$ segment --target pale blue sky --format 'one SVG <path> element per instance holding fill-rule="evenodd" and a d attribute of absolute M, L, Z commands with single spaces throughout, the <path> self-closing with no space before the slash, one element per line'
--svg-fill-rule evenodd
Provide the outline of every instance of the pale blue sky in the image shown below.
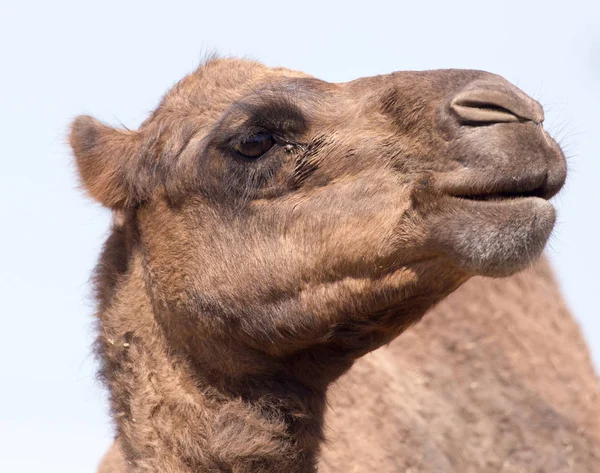
<path fill-rule="evenodd" d="M 94 332 L 88 279 L 108 227 L 109 215 L 78 192 L 66 139 L 67 125 L 76 114 L 89 113 L 112 124 L 136 127 L 173 83 L 195 67 L 205 52 L 252 57 L 268 64 L 300 69 L 327 80 L 339 81 L 396 70 L 446 68 L 484 69 L 503 75 L 542 102 L 547 108 L 547 129 L 556 133 L 570 155 L 568 188 L 557 198 L 559 221 L 549 251 L 567 299 L 582 327 L 600 367 L 600 326 L 596 297 L 600 292 L 599 212 L 600 198 L 600 1 L 525 1 L 341 2 L 336 6 L 325 1 L 271 2 L 130 2 L 107 0 L 95 3 L 59 0 L 3 2 L 0 8 L 0 129 L 1 142 L 0 192 L 0 290 L 3 326 L 0 345 L 0 472 L 92 472 L 111 438 L 104 394 L 94 377 L 95 362 L 90 349 Z"/>

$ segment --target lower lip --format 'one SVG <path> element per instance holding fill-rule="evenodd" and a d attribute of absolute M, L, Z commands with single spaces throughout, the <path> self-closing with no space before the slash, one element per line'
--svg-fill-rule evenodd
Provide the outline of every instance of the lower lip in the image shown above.
<path fill-rule="evenodd" d="M 476 196 L 471 198 L 467 197 L 455 196 L 449 195 L 450 198 L 464 202 L 469 202 L 481 204 L 492 204 L 507 203 L 532 199 L 547 200 L 540 197 L 534 196 Z"/>

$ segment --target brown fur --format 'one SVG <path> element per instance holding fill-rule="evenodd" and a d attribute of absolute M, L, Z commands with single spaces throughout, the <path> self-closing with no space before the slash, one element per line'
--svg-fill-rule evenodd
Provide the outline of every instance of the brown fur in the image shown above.
<path fill-rule="evenodd" d="M 441 473 L 531 473 L 595 473 L 600 465 L 600 386 L 580 331 L 565 306 L 546 262 L 542 261 L 533 268 L 508 279 L 474 278 L 447 298 L 418 324 L 390 345 L 364 357 L 342 378 L 329 395 L 330 408 L 326 418 L 328 440 L 324 447 L 320 472 Z"/>
<path fill-rule="evenodd" d="M 328 388 L 359 357 L 389 342 L 473 275 L 507 276 L 527 266 L 540 254 L 554 224 L 554 210 L 546 200 L 559 190 L 565 179 L 564 157 L 556 144 L 541 128 L 544 113 L 538 104 L 500 77 L 477 71 L 440 71 L 392 74 L 332 85 L 296 72 L 238 60 L 212 60 L 177 84 L 138 131 L 118 131 L 87 116 L 76 119 L 70 137 L 83 185 L 93 197 L 115 211 L 115 223 L 96 272 L 100 332 L 97 345 L 120 442 L 111 458 L 122 454 L 121 471 L 311 472 L 316 470 Z M 256 160 L 242 157 L 247 145 L 265 135 L 273 146 Z"/>
<path fill-rule="evenodd" d="M 532 269 L 506 279 L 474 278 L 434 308 L 420 323 L 390 344 L 358 360 L 350 371 L 340 379 L 329 394 L 326 421 L 326 437 L 319 472 L 440 473 L 525 473 L 534 472 L 595 473 L 600 460 L 600 387 L 580 331 L 565 306 L 546 262 L 541 262 Z M 126 471 L 117 441 L 105 456 L 99 473 L 114 473 Z"/>

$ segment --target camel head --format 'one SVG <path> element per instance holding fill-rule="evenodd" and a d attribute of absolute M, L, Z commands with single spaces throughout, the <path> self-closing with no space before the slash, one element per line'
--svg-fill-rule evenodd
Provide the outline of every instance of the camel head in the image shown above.
<path fill-rule="evenodd" d="M 503 78 L 486 72 L 466 70 L 399 72 L 341 83 L 328 83 L 301 73 L 242 60 L 214 59 L 178 83 L 137 131 L 115 129 L 85 115 L 74 120 L 70 139 L 83 185 L 92 197 L 113 210 L 119 221 L 114 231 L 123 233 L 120 272 L 130 274 L 137 262 L 159 322 L 186 351 L 209 350 L 214 340 L 277 358 L 289 357 L 317 346 L 357 356 L 391 340 L 437 302 L 473 275 L 508 276 L 526 267 L 542 253 L 555 221 L 555 211 L 549 200 L 563 186 L 566 171 L 564 155 L 542 126 L 544 115 L 541 106 Z"/>

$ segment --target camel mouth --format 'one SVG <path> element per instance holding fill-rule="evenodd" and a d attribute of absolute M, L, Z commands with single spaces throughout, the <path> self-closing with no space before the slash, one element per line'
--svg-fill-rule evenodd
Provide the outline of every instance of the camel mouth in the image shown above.
<path fill-rule="evenodd" d="M 445 176 L 442 186 L 445 204 L 434 218 L 435 231 L 432 235 L 432 241 L 443 249 L 458 266 L 473 274 L 495 277 L 510 275 L 525 268 L 541 254 L 555 224 L 556 214 L 554 206 L 549 200 L 559 189 L 563 182 L 548 178 L 544 168 L 537 172 L 508 175 L 494 181 L 483 177 L 481 170 Z"/>
<path fill-rule="evenodd" d="M 525 191 L 506 191 L 486 193 L 460 194 L 449 194 L 450 197 L 457 199 L 478 202 L 484 202 L 495 203 L 516 200 L 514 199 L 541 198 L 547 200 L 550 198 L 545 194 L 541 188 Z"/>
<path fill-rule="evenodd" d="M 557 185 L 548 183 L 547 173 L 542 174 L 528 175 L 517 176 L 499 181 L 494 182 L 484 181 L 480 179 L 472 179 L 472 175 L 461 182 L 448 182 L 442 184 L 443 193 L 452 198 L 464 201 L 487 203 L 503 203 L 520 199 L 540 198 L 547 201 L 555 195 L 562 186 L 562 181 Z"/>

